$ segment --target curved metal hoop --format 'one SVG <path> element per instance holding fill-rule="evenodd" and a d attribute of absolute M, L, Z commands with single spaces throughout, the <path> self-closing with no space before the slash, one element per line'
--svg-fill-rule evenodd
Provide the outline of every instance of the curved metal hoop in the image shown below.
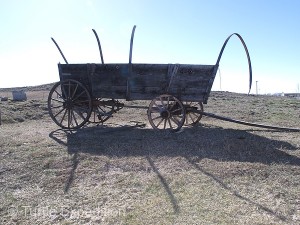
<path fill-rule="evenodd" d="M 65 57 L 59 46 L 55 40 L 53 40 L 55 39 L 51 37 L 51 39 L 54 43 L 59 51 L 64 60 L 67 65 L 68 63 L 68 62 Z"/>
<path fill-rule="evenodd" d="M 99 50 L 100 54 L 100 56 L 102 64 L 104 64 L 104 62 L 101 46 L 100 41 L 96 31 L 93 29 L 92 30 L 97 40 Z"/>
<path fill-rule="evenodd" d="M 131 64 L 132 60 L 132 55 L 133 43 L 134 35 L 136 27 L 136 25 L 134 25 L 132 31 L 130 43 L 130 47 L 129 60 L 129 64 Z"/>
<path fill-rule="evenodd" d="M 136 27 L 136 25 L 134 25 L 132 31 L 130 43 L 129 61 L 128 70 L 127 86 L 126 99 L 126 100 L 130 100 L 130 82 L 129 80 L 131 76 L 132 72 L 132 55 L 133 43 L 134 35 Z"/>
<path fill-rule="evenodd" d="M 238 33 L 234 33 L 230 35 L 225 41 L 219 54 L 219 56 L 216 63 L 217 68 L 219 66 L 219 62 L 223 53 L 224 50 L 227 44 L 227 43 L 232 36 L 235 35 L 239 38 L 242 43 L 246 53 L 248 61 L 249 71 L 249 90 L 248 94 L 250 93 L 252 85 L 252 69 L 250 57 L 247 47 L 242 37 Z"/>

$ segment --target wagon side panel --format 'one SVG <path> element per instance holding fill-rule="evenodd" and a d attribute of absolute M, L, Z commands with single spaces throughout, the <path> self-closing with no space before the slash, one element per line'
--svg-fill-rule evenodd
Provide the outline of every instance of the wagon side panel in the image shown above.
<path fill-rule="evenodd" d="M 58 65 L 60 80 L 63 81 L 68 79 L 72 79 L 78 81 L 84 85 L 90 92 L 91 90 L 90 84 L 91 82 L 89 75 L 90 73 L 90 69 L 88 65 L 89 64 L 60 64 Z"/>
<path fill-rule="evenodd" d="M 216 74 L 218 69 L 218 65 L 215 65 L 212 70 L 211 73 L 210 79 L 209 79 L 206 91 L 206 95 L 204 97 L 204 103 L 206 104 L 210 93 L 213 85 L 213 83 L 215 79 Z"/>
<path fill-rule="evenodd" d="M 126 97 L 127 86 L 128 70 L 128 64 L 96 64 L 94 70 L 94 71 L 91 75 L 92 91 L 93 97 L 104 98 L 125 99 Z"/>
<path fill-rule="evenodd" d="M 168 64 L 132 64 L 132 72 L 128 83 L 130 91 L 130 100 L 151 100 L 156 97 L 164 93 L 165 95 L 168 84 L 168 76 L 167 78 Z"/>
<path fill-rule="evenodd" d="M 129 84 L 130 86 L 130 100 L 150 100 L 160 95 L 168 93 L 184 101 L 200 101 L 206 103 L 211 89 L 211 83 L 214 79 L 215 65 L 196 65 L 174 64 L 132 64 L 132 73 Z M 173 70 L 176 66 L 177 70 Z"/>
<path fill-rule="evenodd" d="M 206 103 L 209 94 L 211 89 L 210 84 L 211 80 L 214 79 L 213 73 L 215 65 L 180 65 L 180 66 L 176 74 L 173 75 L 170 86 L 169 93 L 173 94 L 179 98 L 183 101 L 200 101 Z"/>

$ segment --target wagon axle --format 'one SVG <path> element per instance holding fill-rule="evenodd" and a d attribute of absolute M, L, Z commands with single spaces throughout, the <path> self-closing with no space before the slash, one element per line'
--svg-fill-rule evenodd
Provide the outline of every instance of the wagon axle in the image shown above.
<path fill-rule="evenodd" d="M 193 113 L 197 111 L 198 110 L 197 107 L 195 107 L 188 105 L 184 105 L 186 112 L 187 113 Z"/>
<path fill-rule="evenodd" d="M 113 116 L 113 113 L 115 113 L 124 107 L 124 104 L 119 102 L 120 101 L 113 99 L 109 99 L 97 98 L 92 101 L 92 107 L 93 107 L 91 116 L 89 120 L 89 122 L 94 123 L 102 123 L 106 121 L 111 117 Z"/>

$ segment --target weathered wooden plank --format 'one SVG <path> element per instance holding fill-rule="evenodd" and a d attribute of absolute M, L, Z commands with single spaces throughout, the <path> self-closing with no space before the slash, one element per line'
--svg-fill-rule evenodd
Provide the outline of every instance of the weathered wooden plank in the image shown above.
<path fill-rule="evenodd" d="M 91 79 L 92 83 L 91 83 L 93 91 L 98 88 L 102 86 L 111 86 L 115 85 L 117 86 L 122 85 L 120 86 L 126 85 L 128 76 L 128 65 L 126 64 L 107 64 L 101 65 L 103 64 L 97 64 L 92 74 L 91 75 Z"/>
<path fill-rule="evenodd" d="M 135 74 L 144 75 L 159 74 L 166 75 L 168 72 L 169 66 L 173 64 L 132 64 L 132 73 Z M 179 66 L 178 72 L 177 73 L 183 74 L 202 73 L 208 71 L 212 71 L 214 67 L 214 65 L 198 65 L 180 64 L 175 64 Z"/>
<path fill-rule="evenodd" d="M 201 88 L 184 88 L 186 89 L 178 88 L 174 87 L 169 89 L 169 92 L 166 92 L 158 87 L 134 87 L 130 90 L 134 93 L 151 93 L 155 95 L 157 94 L 176 93 L 188 94 L 199 93 L 203 93 L 206 91 L 206 87 L 204 86 Z M 124 92 L 125 94 L 127 87 L 125 86 L 102 86 L 100 90 L 99 88 L 96 93 L 103 93 L 107 92 L 108 93 L 113 91 L 121 93 Z"/>
<path fill-rule="evenodd" d="M 138 85 L 156 86 L 160 86 L 158 85 L 163 82 L 164 83 L 169 84 L 169 83 L 171 79 L 164 75 L 158 75 L 154 74 L 156 75 L 143 76 L 137 75 L 133 75 L 130 79 L 132 82 Z M 172 84 L 183 83 L 190 83 L 191 85 L 195 82 L 208 82 L 211 77 L 211 74 L 198 74 L 190 75 L 186 74 L 180 75 L 182 74 L 177 74 L 173 76 L 172 83 Z"/>
<path fill-rule="evenodd" d="M 167 74 L 168 70 L 168 64 L 132 64 L 132 75 L 138 75 L 142 76 L 144 75 L 148 76 L 155 75 L 161 75 L 163 76 Z"/>
<path fill-rule="evenodd" d="M 92 84 L 93 89 L 97 88 L 98 85 L 98 87 L 105 86 L 122 86 L 127 84 L 127 78 L 124 78 L 118 75 L 114 74 L 98 74 L 94 76 L 92 76 L 91 81 L 92 81 L 91 86 Z"/>
<path fill-rule="evenodd" d="M 89 64 L 59 64 L 59 66 L 61 70 L 61 72 L 78 73 L 87 72 L 87 65 Z"/>
<path fill-rule="evenodd" d="M 153 99 L 158 96 L 164 94 L 170 94 L 180 99 L 198 101 L 202 99 L 206 92 L 205 93 L 206 88 L 188 88 L 184 89 L 178 88 L 171 88 L 168 93 L 162 90 L 158 87 L 133 87 L 131 90 L 131 96 L 130 100 L 146 100 Z M 98 89 L 95 93 L 94 91 L 94 96 L 96 96 L 104 98 L 125 98 L 126 96 L 126 91 L 127 87 L 125 86 L 104 86 L 100 89 Z"/>
<path fill-rule="evenodd" d="M 177 96 L 173 95 L 176 97 L 182 101 L 183 101 L 204 102 L 204 95 L 191 95 Z M 131 93 L 131 97 L 130 100 L 151 100 L 160 95 L 153 97 L 153 95 L 149 93 Z"/>
<path fill-rule="evenodd" d="M 119 76 L 128 77 L 128 64 L 95 64 L 95 72 L 94 70 L 95 75 L 100 74 L 118 74 Z"/>
<path fill-rule="evenodd" d="M 139 87 L 156 87 L 163 91 L 165 91 L 167 88 L 169 84 L 168 80 L 163 76 L 159 75 L 156 75 L 152 76 L 141 76 L 139 77 L 135 76 L 131 78 L 129 82 L 130 88 L 131 89 L 133 89 Z"/>

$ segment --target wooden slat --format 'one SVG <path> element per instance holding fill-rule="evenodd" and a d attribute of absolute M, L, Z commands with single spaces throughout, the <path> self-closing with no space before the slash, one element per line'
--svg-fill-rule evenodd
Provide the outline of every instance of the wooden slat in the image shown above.
<path fill-rule="evenodd" d="M 162 91 L 159 87 L 135 87 L 131 89 L 131 99 L 129 100 L 142 100 L 153 99 L 158 96 L 163 94 L 167 94 L 167 92 Z M 176 88 L 171 88 L 168 93 L 177 97 L 181 99 L 188 100 L 199 101 L 199 99 L 202 99 L 205 94 L 205 88 L 199 89 L 201 88 L 188 88 L 184 89 Z M 94 91 L 94 96 L 109 98 L 117 98 L 121 99 L 126 97 L 126 86 L 103 86 L 103 87 L 95 92 Z"/>
<path fill-rule="evenodd" d="M 158 96 L 160 95 L 156 95 L 154 98 L 152 94 L 148 93 L 131 93 L 131 99 L 129 100 L 151 100 Z M 173 95 L 182 101 L 191 101 L 200 102 L 198 101 L 204 102 L 204 96 L 203 94 L 201 95 L 191 95 L 177 96 Z"/>
<path fill-rule="evenodd" d="M 128 76 L 128 65 L 126 64 L 107 64 L 101 65 L 103 64 L 97 64 L 94 72 L 91 79 L 92 83 L 93 91 L 96 90 L 102 86 L 119 86 L 126 85 L 127 80 Z"/>

